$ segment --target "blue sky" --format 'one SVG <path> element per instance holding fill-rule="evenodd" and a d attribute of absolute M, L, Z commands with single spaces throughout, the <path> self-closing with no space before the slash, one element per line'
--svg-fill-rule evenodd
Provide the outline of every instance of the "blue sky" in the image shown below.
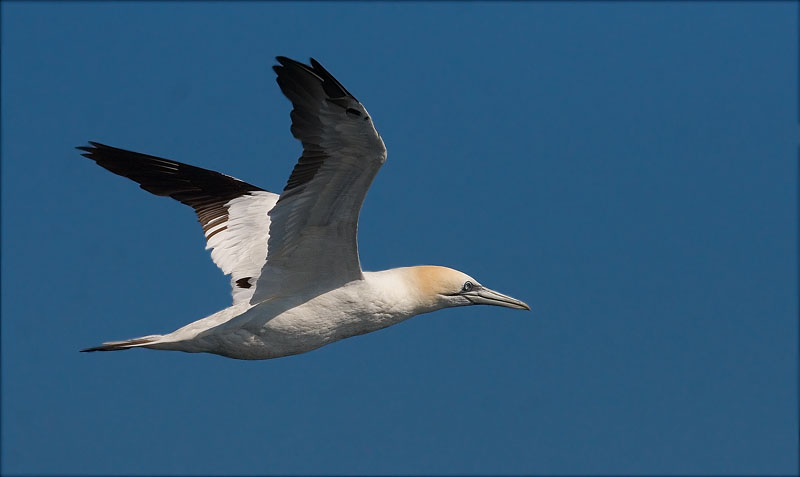
<path fill-rule="evenodd" d="M 464 474 L 788 474 L 798 472 L 797 177 L 797 3 L 376 3 L 2 3 L 2 473 L 7 474 Z M 94 140 L 218 170 L 274 191 L 281 190 L 301 150 L 289 132 L 289 103 L 281 95 L 270 68 L 276 55 L 318 59 L 368 108 L 388 148 L 388 160 L 368 194 L 359 225 L 361 264 L 369 271 L 419 263 L 449 265 L 532 305 L 533 313 L 484 306 L 445 310 L 295 357 L 256 362 L 157 351 L 81 354 L 76 350 L 110 340 L 167 332 L 230 305 L 228 282 L 209 259 L 192 210 L 169 199 L 152 196 L 79 156 L 73 147 Z"/>

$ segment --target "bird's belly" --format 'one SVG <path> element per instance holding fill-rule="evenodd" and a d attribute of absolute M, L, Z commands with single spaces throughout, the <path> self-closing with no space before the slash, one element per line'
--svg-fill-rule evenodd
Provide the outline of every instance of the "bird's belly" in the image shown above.
<path fill-rule="evenodd" d="M 373 308 L 334 306 L 322 299 L 310 301 L 284 311 L 273 317 L 267 319 L 268 313 L 261 316 L 255 312 L 245 319 L 235 320 L 213 335 L 204 337 L 212 353 L 240 359 L 267 359 L 304 353 L 342 339 L 371 332 L 395 324 L 405 318 Z"/>

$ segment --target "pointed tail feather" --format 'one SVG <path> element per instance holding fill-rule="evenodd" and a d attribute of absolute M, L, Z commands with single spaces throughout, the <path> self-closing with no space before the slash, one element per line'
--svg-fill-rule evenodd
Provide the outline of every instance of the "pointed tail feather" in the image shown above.
<path fill-rule="evenodd" d="M 106 342 L 99 346 L 80 350 L 80 352 L 109 351 L 113 351 L 124 350 L 136 347 L 140 347 L 154 342 L 160 339 L 163 335 L 148 335 L 150 336 L 141 337 L 127 340 L 110 342 Z"/>

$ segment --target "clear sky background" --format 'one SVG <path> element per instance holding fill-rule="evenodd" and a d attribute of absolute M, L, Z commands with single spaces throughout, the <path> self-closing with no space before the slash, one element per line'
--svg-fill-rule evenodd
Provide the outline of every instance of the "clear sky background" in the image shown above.
<path fill-rule="evenodd" d="M 789 474 L 798 472 L 797 351 L 798 3 L 377 3 L 2 3 L 2 473 L 6 474 L 334 474 L 385 473 L 646 474 Z M 280 192 L 301 150 L 289 131 L 289 102 L 281 95 L 270 68 L 276 55 L 318 59 L 368 108 L 388 148 L 388 158 L 365 201 L 359 229 L 362 266 L 371 270 L 418 264 L 449 265 L 532 305 L 532 313 L 485 306 L 453 309 L 419 317 L 379 332 L 339 342 L 305 355 L 254 362 L 154 350 L 81 354 L 77 350 L 109 340 L 167 332 L 230 305 L 228 279 L 211 263 L 192 210 L 170 199 L 152 196 L 78 155 L 73 148 L 91 139 L 220 171 Z"/>

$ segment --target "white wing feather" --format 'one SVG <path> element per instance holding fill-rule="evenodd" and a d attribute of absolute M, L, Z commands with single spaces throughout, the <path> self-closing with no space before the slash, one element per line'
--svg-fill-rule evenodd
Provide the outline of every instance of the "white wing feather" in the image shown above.
<path fill-rule="evenodd" d="M 228 221 L 221 221 L 207 233 L 208 239 L 206 249 L 211 250 L 211 258 L 224 273 L 231 275 L 231 285 L 234 305 L 250 300 L 255 290 L 255 284 L 266 261 L 270 221 L 268 213 L 274 206 L 279 196 L 273 193 L 264 191 L 258 191 L 233 199 L 227 203 L 228 211 Z"/>

